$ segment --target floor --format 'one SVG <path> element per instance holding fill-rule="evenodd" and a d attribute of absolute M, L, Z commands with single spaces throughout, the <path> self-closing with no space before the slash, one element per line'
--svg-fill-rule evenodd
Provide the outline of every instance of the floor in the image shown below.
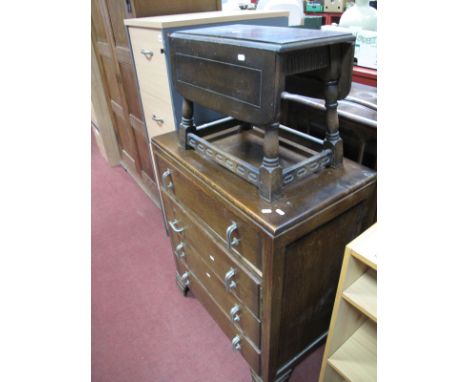
<path fill-rule="evenodd" d="M 193 296 L 184 298 L 176 286 L 174 265 L 169 240 L 166 236 L 160 211 L 148 197 L 121 167 L 109 168 L 93 141 L 92 152 L 92 382 L 251 382 L 249 368 L 240 355 L 231 350 L 230 341 Z M 308 357 L 294 370 L 290 382 L 317 382 L 323 350 L 323 346 Z"/>

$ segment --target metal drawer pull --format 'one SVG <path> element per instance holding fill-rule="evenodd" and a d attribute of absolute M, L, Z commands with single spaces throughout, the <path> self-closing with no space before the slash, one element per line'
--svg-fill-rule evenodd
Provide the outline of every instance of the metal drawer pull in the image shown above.
<path fill-rule="evenodd" d="M 174 232 L 179 233 L 185 230 L 184 229 L 183 227 L 177 227 L 177 224 L 180 222 L 176 219 L 173 220 L 168 222 L 171 228 Z"/>
<path fill-rule="evenodd" d="M 166 191 L 170 189 L 173 189 L 172 177 L 172 173 L 170 169 L 167 169 L 162 175 L 162 183 L 163 187 Z M 168 178 L 170 178 L 170 182 L 168 184 Z"/>
<path fill-rule="evenodd" d="M 236 282 L 233 279 L 232 281 L 233 278 L 236 274 L 237 273 L 235 269 L 234 268 L 230 268 L 230 270 L 225 274 L 224 281 L 225 288 L 228 292 L 229 291 L 236 288 L 237 286 Z"/>
<path fill-rule="evenodd" d="M 153 51 L 152 51 L 148 49 L 143 49 L 145 48 L 141 49 L 141 54 L 143 54 L 149 61 L 153 56 L 154 55 Z"/>
<path fill-rule="evenodd" d="M 185 286 L 189 286 L 190 282 L 189 277 L 189 272 L 185 272 L 181 277 L 182 284 Z"/>
<path fill-rule="evenodd" d="M 238 322 L 240 321 L 240 317 L 239 314 L 241 309 L 239 305 L 236 304 L 231 308 L 229 313 L 230 315 L 231 320 L 233 323 Z"/>
<path fill-rule="evenodd" d="M 235 351 L 240 351 L 241 349 L 241 337 L 238 335 L 237 335 L 232 339 L 231 343 L 232 345 L 232 350 Z"/>
<path fill-rule="evenodd" d="M 185 243 L 181 242 L 176 246 L 175 251 L 176 257 L 179 259 L 184 258 L 186 254 L 185 253 L 183 250 L 184 246 L 184 244 Z"/>
<path fill-rule="evenodd" d="M 158 123 L 158 124 L 162 124 L 164 123 L 164 119 L 162 118 L 158 118 L 154 113 L 152 116 L 152 120 Z"/>
<path fill-rule="evenodd" d="M 232 223 L 226 230 L 226 240 L 228 244 L 228 248 L 230 249 L 233 247 L 238 245 L 240 241 L 241 240 L 236 237 L 233 237 L 234 232 L 239 230 L 236 222 L 232 222 Z"/>

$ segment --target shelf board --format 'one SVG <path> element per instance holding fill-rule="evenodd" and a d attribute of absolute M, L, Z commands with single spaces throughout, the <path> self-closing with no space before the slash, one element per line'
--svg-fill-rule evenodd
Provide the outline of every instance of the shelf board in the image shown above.
<path fill-rule="evenodd" d="M 350 243 L 347 246 L 351 251 L 354 257 L 360 260 L 373 269 L 377 270 L 377 265 L 378 239 L 378 232 L 377 223 L 376 223 L 355 239 Z"/>
<path fill-rule="evenodd" d="M 375 322 L 377 322 L 377 281 L 375 272 L 369 269 L 358 279 L 343 292 L 343 298 L 357 309 Z"/>
<path fill-rule="evenodd" d="M 328 364 L 348 382 L 375 382 L 377 379 L 377 334 L 376 325 L 367 319 L 362 326 L 328 359 Z"/>

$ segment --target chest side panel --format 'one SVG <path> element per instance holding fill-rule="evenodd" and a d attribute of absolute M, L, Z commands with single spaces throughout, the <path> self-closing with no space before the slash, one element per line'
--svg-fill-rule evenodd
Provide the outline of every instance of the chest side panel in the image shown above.
<path fill-rule="evenodd" d="M 363 223 L 367 210 L 366 203 L 363 201 L 286 246 L 284 258 L 284 271 L 283 290 L 281 302 L 281 326 L 279 339 L 280 347 L 278 362 L 280 366 L 285 363 L 328 330 L 334 300 L 336 292 L 345 245 L 359 234 L 363 228 Z"/>

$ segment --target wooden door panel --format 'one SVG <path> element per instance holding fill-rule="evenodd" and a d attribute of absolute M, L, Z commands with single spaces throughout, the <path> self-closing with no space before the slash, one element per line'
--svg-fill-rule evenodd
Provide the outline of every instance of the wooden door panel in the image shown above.
<path fill-rule="evenodd" d="M 101 60 L 104 73 L 108 87 L 109 93 L 111 100 L 120 105 L 121 103 L 121 97 L 120 92 L 116 78 L 116 73 L 115 75 L 112 59 L 101 55 Z"/>
<path fill-rule="evenodd" d="M 107 0 L 107 6 L 110 20 L 113 32 L 115 44 L 118 47 L 123 47 L 128 48 L 128 40 L 125 26 L 123 22 L 124 19 L 133 17 L 132 11 L 131 4 L 130 0 Z"/>
<path fill-rule="evenodd" d="M 154 175 L 150 153 L 149 151 L 150 149 L 149 143 L 147 142 L 146 137 L 135 131 L 135 137 L 137 145 L 138 151 L 140 155 L 141 168 L 147 175 L 150 178 L 154 181 L 155 178 Z"/>
<path fill-rule="evenodd" d="M 91 9 L 92 25 L 94 29 L 95 37 L 96 41 L 99 42 L 103 42 L 107 43 L 107 40 L 106 33 L 102 16 L 99 6 L 99 4 L 98 0 L 92 0 L 91 3 Z"/>
<path fill-rule="evenodd" d="M 129 113 L 143 122 L 143 114 L 140 103 L 138 93 L 137 85 L 135 80 L 134 71 L 132 65 L 125 63 L 120 63 L 120 68 L 122 79 L 122 84 L 126 98 Z"/>

